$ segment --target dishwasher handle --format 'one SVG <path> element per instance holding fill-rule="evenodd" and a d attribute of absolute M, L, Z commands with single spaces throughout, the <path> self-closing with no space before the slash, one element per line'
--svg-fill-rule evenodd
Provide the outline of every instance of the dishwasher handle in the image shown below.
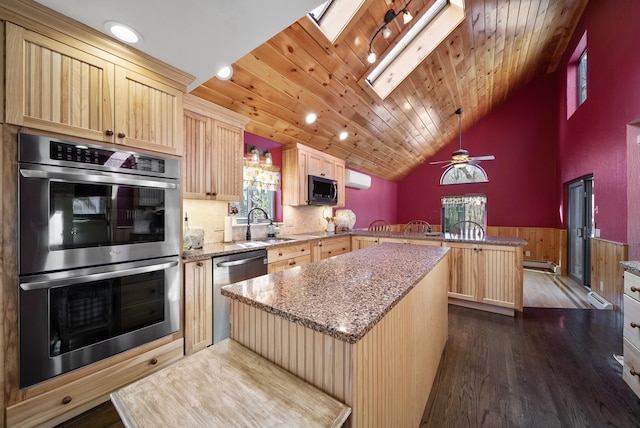
<path fill-rule="evenodd" d="M 264 256 L 260 256 L 256 257 L 249 258 L 243 259 L 241 259 L 233 261 L 228 261 L 220 262 L 216 264 L 216 267 L 226 267 L 237 266 L 246 264 L 265 258 Z"/>

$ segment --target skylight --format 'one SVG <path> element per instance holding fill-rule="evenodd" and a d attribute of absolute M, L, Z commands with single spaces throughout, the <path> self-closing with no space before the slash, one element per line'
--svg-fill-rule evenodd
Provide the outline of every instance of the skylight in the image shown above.
<path fill-rule="evenodd" d="M 310 19 L 316 23 L 322 32 L 332 44 L 336 41 L 338 37 L 348 24 L 354 17 L 364 2 L 366 0 L 329 0 L 308 13 Z"/>
<path fill-rule="evenodd" d="M 411 28 L 367 76 L 366 81 L 380 98 L 384 100 L 435 48 L 465 19 L 464 0 L 437 0 L 417 21 Z"/>

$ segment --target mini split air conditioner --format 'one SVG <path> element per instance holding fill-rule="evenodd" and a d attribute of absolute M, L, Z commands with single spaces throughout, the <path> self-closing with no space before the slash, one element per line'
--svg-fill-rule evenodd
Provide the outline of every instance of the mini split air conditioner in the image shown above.
<path fill-rule="evenodd" d="M 371 177 L 365 174 L 353 170 L 345 169 L 345 183 L 346 187 L 349 187 L 359 189 L 368 189 L 371 185 Z"/>

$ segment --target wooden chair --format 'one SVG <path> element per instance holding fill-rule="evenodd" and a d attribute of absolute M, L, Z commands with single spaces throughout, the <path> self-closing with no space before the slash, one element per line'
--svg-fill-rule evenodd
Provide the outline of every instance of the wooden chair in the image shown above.
<path fill-rule="evenodd" d="M 371 231 L 384 231 L 386 232 L 391 231 L 391 224 L 384 220 L 375 220 L 368 226 L 368 230 Z"/>
<path fill-rule="evenodd" d="M 484 227 L 476 222 L 466 220 L 468 221 L 460 221 L 454 224 L 450 227 L 449 232 L 452 236 L 458 237 L 464 239 L 482 239 L 485 235 Z"/>
<path fill-rule="evenodd" d="M 404 227 L 404 233 L 405 235 L 409 234 L 413 234 L 420 233 L 424 234 L 431 231 L 431 225 L 427 222 L 423 220 L 414 220 L 407 223 Z"/>

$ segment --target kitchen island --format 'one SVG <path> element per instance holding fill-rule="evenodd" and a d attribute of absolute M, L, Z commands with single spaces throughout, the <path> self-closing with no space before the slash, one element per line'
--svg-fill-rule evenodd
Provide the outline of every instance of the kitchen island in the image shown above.
<path fill-rule="evenodd" d="M 449 275 L 449 248 L 386 243 L 289 270 L 223 287 L 222 293 L 231 298 L 231 338 L 351 407 L 353 412 L 346 425 L 356 427 L 418 426 L 429 395 L 447 337 L 447 295 Z"/>

